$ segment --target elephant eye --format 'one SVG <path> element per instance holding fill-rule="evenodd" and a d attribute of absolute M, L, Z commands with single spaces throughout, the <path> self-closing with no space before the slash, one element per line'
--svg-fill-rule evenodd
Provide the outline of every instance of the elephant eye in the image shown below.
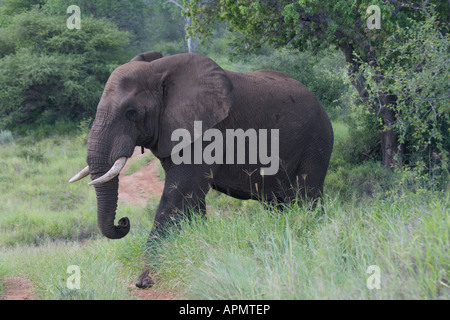
<path fill-rule="evenodd" d="M 134 109 L 131 109 L 127 110 L 127 111 L 125 115 L 128 120 L 133 120 L 137 114 L 137 111 Z"/>

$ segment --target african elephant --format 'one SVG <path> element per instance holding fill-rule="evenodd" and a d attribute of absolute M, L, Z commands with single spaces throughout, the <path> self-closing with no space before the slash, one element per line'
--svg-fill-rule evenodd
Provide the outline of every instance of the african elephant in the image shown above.
<path fill-rule="evenodd" d="M 318 100 L 305 86 L 281 72 L 264 70 L 247 73 L 240 73 L 224 70 L 206 56 L 199 54 L 180 54 L 164 57 L 161 53 L 152 51 L 138 55 L 129 62 L 115 69 L 106 84 L 88 140 L 87 155 L 88 166 L 69 181 L 77 181 L 90 173 L 97 197 L 98 226 L 104 236 L 113 239 L 122 238 L 130 231 L 129 218 L 123 217 L 114 225 L 118 196 L 118 174 L 137 146 L 149 149 L 161 162 L 166 174 L 164 190 L 156 213 L 154 229 L 158 229 L 192 209 L 205 213 L 205 196 L 210 188 L 240 199 L 255 199 L 276 203 L 288 203 L 298 195 L 315 200 L 321 195 L 333 145 L 333 133 L 329 118 Z M 236 144 L 226 144 L 233 130 L 242 134 L 240 143 L 245 145 L 245 149 L 238 149 L 239 143 L 236 138 Z M 270 167 L 271 173 L 259 170 L 264 167 L 269 171 L 267 158 L 269 149 L 275 157 L 271 158 L 276 164 Z M 256 157 L 250 158 L 250 153 L 243 156 L 236 151 L 256 150 Z M 189 136 L 182 146 L 179 138 Z M 266 156 L 265 160 L 257 154 L 263 150 Z M 202 159 L 198 155 L 209 155 Z M 211 152 L 213 142 L 216 148 Z"/>

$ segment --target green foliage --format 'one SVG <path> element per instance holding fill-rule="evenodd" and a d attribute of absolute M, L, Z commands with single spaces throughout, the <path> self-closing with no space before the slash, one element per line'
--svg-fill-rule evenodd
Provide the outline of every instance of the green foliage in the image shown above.
<path fill-rule="evenodd" d="M 53 15 L 64 15 L 66 8 L 72 5 L 76 5 L 80 7 L 83 24 L 85 17 L 92 17 L 96 19 L 106 19 L 123 31 L 130 33 L 130 42 L 123 45 L 134 48 L 138 47 L 142 48 L 151 36 L 154 12 L 154 5 L 150 5 L 147 1 L 141 0 L 116 1 L 102 0 L 93 1 L 85 0 L 47 0 L 43 9 Z"/>
<path fill-rule="evenodd" d="M 0 145 L 7 144 L 13 142 L 14 139 L 11 131 L 7 130 L 0 130 Z"/>
<path fill-rule="evenodd" d="M 205 2 L 193 0 L 184 2 L 189 6 L 188 16 L 193 19 L 192 33 L 199 32 L 210 37 L 216 21 L 225 22 L 234 36 L 233 43 L 235 50 L 243 53 L 254 52 L 268 44 L 276 48 L 287 48 L 292 51 L 327 48 L 332 44 L 341 50 L 348 65 L 350 79 L 373 118 L 380 121 L 380 126 L 373 126 L 371 120 L 367 129 L 373 129 L 385 138 L 380 148 L 384 165 L 389 166 L 404 162 L 427 169 L 432 177 L 446 175 L 447 169 L 449 143 L 448 90 L 448 38 L 450 14 L 449 2 L 443 1 L 375 1 L 371 0 L 357 1 L 264 1 L 248 0 L 244 1 L 216 0 Z M 366 12 L 370 4 L 379 6 L 381 14 L 381 29 L 371 29 L 367 28 L 366 21 L 371 13 Z M 396 162 L 393 155 L 396 151 L 401 160 Z M 386 112 L 390 108 L 396 113 Z"/>
<path fill-rule="evenodd" d="M 7 0 L 0 4 L 0 85 L 2 89 L 0 96 L 2 103 L 0 107 L 0 125 L 6 128 L 15 129 L 24 125 L 43 125 L 55 123 L 55 121 L 76 121 L 93 117 L 105 83 L 111 73 L 115 68 L 140 52 L 151 50 L 160 50 L 165 54 L 172 54 L 185 51 L 184 38 L 184 23 L 181 16 L 161 0 L 149 2 L 141 0 L 126 1 L 44 0 Z M 81 10 L 82 26 L 80 30 L 69 30 L 66 26 L 67 15 L 66 10 L 69 5 L 78 5 Z"/>
<path fill-rule="evenodd" d="M 346 139 L 338 140 L 336 138 L 334 153 L 343 160 L 342 166 L 347 166 L 358 165 L 366 161 L 377 161 L 381 160 L 379 136 L 378 134 L 380 125 L 372 115 L 366 109 L 359 107 L 354 107 L 346 118 L 348 129 L 348 136 Z"/>
<path fill-rule="evenodd" d="M 389 169 L 382 167 L 379 162 L 367 161 L 366 163 L 350 166 L 340 166 L 334 170 L 330 170 L 327 175 L 325 183 L 326 187 L 326 193 L 330 195 L 338 194 L 340 199 L 353 203 L 357 203 L 362 199 L 373 198 L 387 190 L 392 190 L 398 182 L 400 178 L 392 173 Z"/>
<path fill-rule="evenodd" d="M 450 135 L 450 87 L 448 76 L 450 72 L 449 37 L 439 31 L 435 16 L 432 12 L 425 22 L 410 21 L 410 28 L 399 28 L 384 42 L 384 46 L 388 49 L 385 55 L 379 56 L 374 64 L 363 66 L 370 88 L 370 97 L 375 105 L 385 94 L 390 94 L 396 97 L 395 105 L 389 106 L 395 110 L 397 118 L 394 129 L 398 134 L 401 145 L 405 150 L 401 154 L 403 158 L 399 159 L 419 172 L 429 174 L 431 178 L 448 174 L 449 165 Z"/>
<path fill-rule="evenodd" d="M 176 40 L 178 41 L 161 41 L 156 43 L 151 47 L 152 49 L 153 50 L 161 52 L 164 56 L 169 55 L 177 54 L 178 53 L 182 53 L 184 50 L 184 42 L 180 40 Z"/>
<path fill-rule="evenodd" d="M 358 202 L 362 199 L 373 198 L 387 190 L 391 190 L 399 183 L 400 177 L 392 173 L 389 169 L 383 168 L 377 160 L 379 144 L 377 135 L 375 130 L 369 128 L 364 125 L 366 121 L 373 120 L 373 117 L 366 116 L 366 120 L 363 114 L 358 113 L 356 109 L 348 117 L 348 122 L 336 121 L 332 122 L 334 134 L 334 145 L 329 167 L 325 182 L 325 193 L 332 197 L 339 194 L 339 199 L 353 203 Z"/>
<path fill-rule="evenodd" d="M 3 89 L 0 93 L 0 98 L 2 102 L 0 122 L 3 126 L 10 128 L 21 123 L 53 123 L 58 119 L 71 120 L 85 118 L 94 114 L 105 83 L 110 73 L 122 60 L 125 53 L 122 48 L 128 41 L 128 33 L 120 31 L 110 22 L 87 17 L 83 18 L 83 27 L 79 30 L 68 30 L 64 16 L 50 16 L 38 10 L 31 10 L 15 16 L 7 27 L 0 29 L 0 84 Z"/>
<path fill-rule="evenodd" d="M 80 132 L 77 137 L 77 143 L 80 145 L 87 146 L 88 139 L 90 130 L 93 120 L 92 118 L 88 118 L 84 120 L 83 120 L 79 123 L 78 128 Z"/>
<path fill-rule="evenodd" d="M 0 4 L 0 15 L 3 16 L 12 16 L 29 10 L 33 8 L 34 7 L 42 7 L 42 5 L 44 5 L 47 0 L 3 0 Z"/>
<path fill-rule="evenodd" d="M 190 13 L 199 32 L 206 33 L 216 19 L 225 20 L 229 23 L 232 32 L 238 32 L 240 39 L 237 43 L 246 44 L 247 49 L 260 47 L 263 43 L 268 42 L 278 46 L 290 45 L 295 48 L 303 49 L 312 44 L 316 47 L 326 47 L 332 44 L 338 46 L 344 42 L 353 46 L 357 52 L 369 55 L 374 53 L 366 50 L 371 47 L 383 50 L 382 44 L 376 42 L 396 29 L 397 24 L 407 24 L 407 17 L 422 19 L 420 11 L 421 7 L 421 1 L 405 3 L 386 1 L 375 1 L 371 0 L 357 1 L 350 0 L 342 1 L 296 1 L 282 0 L 277 2 L 248 0 L 237 2 L 229 0 L 221 0 L 209 1 L 198 8 L 200 0 L 190 1 Z M 366 12 L 369 5 L 379 5 L 383 19 L 383 28 L 375 32 L 367 29 L 365 21 L 369 16 Z M 448 22 L 449 12 L 449 5 L 437 0 L 431 2 L 437 6 L 443 20 Z M 372 43 L 365 42 L 363 37 L 369 37 Z M 243 6 L 246 10 L 238 10 Z"/>

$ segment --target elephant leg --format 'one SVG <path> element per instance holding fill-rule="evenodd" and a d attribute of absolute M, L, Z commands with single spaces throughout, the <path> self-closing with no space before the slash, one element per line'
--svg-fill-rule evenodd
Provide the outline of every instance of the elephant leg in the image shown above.
<path fill-rule="evenodd" d="M 213 172 L 211 167 L 203 165 L 181 165 L 172 165 L 166 172 L 165 186 L 155 218 L 154 229 L 159 231 L 167 224 L 178 221 L 181 217 L 189 217 L 194 213 L 199 212 L 205 215 L 206 211 L 205 202 L 205 197 L 210 188 L 210 183 L 212 180 L 207 177 Z"/>
<path fill-rule="evenodd" d="M 155 218 L 154 226 L 150 234 L 147 242 L 147 246 L 152 246 L 154 240 L 163 236 L 170 230 L 170 226 L 175 225 L 183 217 L 189 217 L 197 212 L 201 212 L 203 215 L 206 214 L 205 197 L 210 188 L 210 183 L 214 173 L 215 169 L 209 166 L 199 165 L 172 165 L 166 172 L 165 186 Z M 147 288 L 152 286 L 154 282 L 150 275 L 149 268 L 145 267 L 136 282 L 137 288 Z"/>
<path fill-rule="evenodd" d="M 293 172 L 287 175 L 290 178 L 286 178 L 279 183 L 279 190 L 271 201 L 278 209 L 282 209 L 283 205 L 288 205 L 300 200 L 310 203 L 312 208 L 314 208 L 322 195 L 327 165 L 324 160 L 316 157 L 313 155 L 302 161 Z"/>
<path fill-rule="evenodd" d="M 312 158 L 308 161 L 305 161 L 298 172 L 297 171 L 296 182 L 298 195 L 305 200 L 312 203 L 312 209 L 316 206 L 323 193 L 323 188 L 326 172 L 328 166 L 323 159 Z"/>

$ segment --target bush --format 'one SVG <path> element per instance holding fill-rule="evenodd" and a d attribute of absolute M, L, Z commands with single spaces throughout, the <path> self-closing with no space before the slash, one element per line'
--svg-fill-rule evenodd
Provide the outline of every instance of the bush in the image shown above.
<path fill-rule="evenodd" d="M 162 53 L 164 56 L 169 55 L 171 55 L 181 53 L 185 51 L 185 45 L 183 41 L 163 41 L 155 44 L 152 48 L 152 50 L 158 51 Z"/>
<path fill-rule="evenodd" d="M 362 199 L 373 198 L 377 195 L 392 189 L 399 180 L 396 175 L 394 175 L 390 169 L 382 167 L 381 163 L 370 161 L 363 164 L 345 167 L 345 166 L 340 167 L 335 170 L 328 172 L 325 183 L 325 193 L 333 197 L 338 197 L 342 200 L 350 200 L 353 202 Z"/>
<path fill-rule="evenodd" d="M 450 128 L 449 85 L 448 76 L 450 71 L 449 56 L 449 35 L 440 31 L 437 15 L 429 6 L 423 13 L 426 17 L 426 21 L 414 20 L 409 20 L 409 28 L 399 28 L 384 44 L 388 50 L 372 65 L 363 67 L 368 80 L 371 103 L 376 106 L 387 93 L 395 98 L 395 102 L 388 106 L 395 112 L 396 118 L 393 128 L 397 135 L 400 143 L 398 159 L 399 163 L 405 164 L 419 173 L 429 175 L 433 180 L 448 179 L 450 140 L 449 132 Z"/>
<path fill-rule="evenodd" d="M 379 125 L 375 120 L 375 118 L 366 110 L 361 108 L 354 110 L 346 118 L 348 125 L 348 136 L 344 139 L 336 142 L 334 152 L 338 154 L 347 165 L 356 165 L 361 164 L 369 160 L 372 161 L 381 161 L 381 152 L 379 134 L 378 135 Z"/>
<path fill-rule="evenodd" d="M 0 29 L 0 56 L 0 99 L 2 103 L 0 107 L 0 124 L 6 128 L 25 123 L 53 124 L 57 119 L 80 120 L 93 115 L 103 90 L 104 84 L 115 67 L 125 60 L 126 53 L 123 48 L 129 39 L 129 33 L 119 31 L 115 25 L 105 20 L 97 20 L 91 17 L 84 17 L 81 30 L 69 30 L 66 26 L 66 18 L 62 16 L 50 16 L 35 9 L 15 16 L 7 27 Z"/>
<path fill-rule="evenodd" d="M 11 131 L 7 130 L 0 130 L 0 145 L 7 144 L 13 142 L 14 139 L 13 138 Z"/>

